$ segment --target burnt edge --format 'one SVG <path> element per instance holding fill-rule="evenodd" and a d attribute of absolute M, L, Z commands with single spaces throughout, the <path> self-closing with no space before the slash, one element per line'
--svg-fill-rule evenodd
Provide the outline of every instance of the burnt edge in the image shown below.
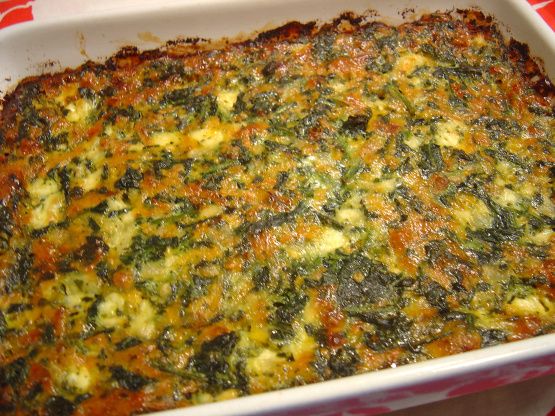
<path fill-rule="evenodd" d="M 177 58 L 206 53 L 226 46 L 236 48 L 260 45 L 279 41 L 292 42 L 302 37 L 313 36 L 321 32 L 339 30 L 339 25 L 344 22 L 351 26 L 351 31 L 375 24 L 387 24 L 375 19 L 376 13 L 370 10 L 366 13 L 360 15 L 353 12 L 344 12 L 331 21 L 318 24 L 315 20 L 304 23 L 293 21 L 288 22 L 279 27 L 258 33 L 254 31 L 246 40 L 234 41 L 226 38 L 213 40 L 196 37 L 190 37 L 168 41 L 165 46 L 150 50 L 141 51 L 135 46 L 125 46 L 103 62 L 87 61 L 82 65 L 55 73 L 48 73 L 22 78 L 13 91 L 0 98 L 0 120 L 9 124 L 27 97 L 30 89 L 33 96 L 40 92 L 41 84 L 46 81 L 52 83 L 63 82 L 65 78 L 79 72 L 87 70 L 101 71 L 110 70 L 159 58 Z M 477 8 L 438 11 L 423 15 L 418 19 L 403 23 L 399 26 L 414 24 L 424 24 L 436 21 L 444 21 L 458 15 L 473 33 L 488 32 L 502 41 L 507 56 L 525 77 L 530 85 L 537 93 L 546 98 L 555 98 L 555 86 L 544 71 L 541 58 L 532 56 L 528 45 L 511 38 L 507 40 L 500 32 L 494 17 L 485 14 Z"/>

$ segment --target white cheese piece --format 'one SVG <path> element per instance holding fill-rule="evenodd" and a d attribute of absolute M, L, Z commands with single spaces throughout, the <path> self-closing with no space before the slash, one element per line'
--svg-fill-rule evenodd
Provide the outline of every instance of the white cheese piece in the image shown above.
<path fill-rule="evenodd" d="M 59 185 L 55 180 L 48 178 L 41 178 L 32 182 L 27 188 L 30 197 L 32 209 L 29 224 L 31 228 L 36 229 L 45 227 L 52 223 L 60 222 L 63 218 L 63 210 L 65 203 L 65 199 Z"/>
<path fill-rule="evenodd" d="M 408 53 L 398 58 L 395 64 L 394 71 L 399 72 L 406 74 L 410 74 L 419 67 L 429 65 L 430 59 L 424 55 L 413 53 Z"/>
<path fill-rule="evenodd" d="M 550 228 L 546 228 L 534 234 L 530 235 L 527 239 L 529 241 L 537 245 L 548 245 L 555 235 L 555 233 Z"/>
<path fill-rule="evenodd" d="M 490 211 L 483 201 L 473 197 L 468 197 L 456 204 L 456 208 L 453 209 L 452 214 L 454 219 L 461 224 L 463 229 L 467 227 L 473 230 L 485 228 L 491 226 L 493 219 Z"/>
<path fill-rule="evenodd" d="M 67 84 L 62 87 L 59 95 L 54 98 L 54 101 L 59 104 L 63 106 L 65 106 L 68 100 L 77 96 L 78 90 L 78 84 L 76 83 L 70 83 L 72 84 Z"/>
<path fill-rule="evenodd" d="M 345 235 L 340 231 L 329 227 L 325 227 L 320 237 L 309 246 L 307 251 L 311 254 L 321 256 L 325 255 L 345 246 L 348 245 L 349 241 Z"/>
<path fill-rule="evenodd" d="M 222 90 L 217 96 L 217 103 L 219 108 L 221 112 L 227 113 L 231 112 L 239 94 L 239 90 Z"/>
<path fill-rule="evenodd" d="M 202 128 L 196 130 L 189 133 L 190 137 L 199 143 L 200 147 L 204 150 L 208 150 L 216 148 L 224 139 L 224 135 L 222 131 L 218 129 L 212 128 Z"/>
<path fill-rule="evenodd" d="M 319 313 L 318 308 L 316 302 L 310 300 L 305 307 L 303 311 L 303 321 L 309 323 L 314 324 L 318 324 L 320 319 L 319 317 Z"/>
<path fill-rule="evenodd" d="M 538 208 L 538 212 L 541 214 L 551 217 L 555 211 L 555 205 L 551 200 L 550 198 L 546 197 L 544 197 L 544 202 Z"/>
<path fill-rule="evenodd" d="M 458 148 L 462 139 L 464 138 L 465 129 L 466 129 L 465 125 L 461 122 L 453 120 L 449 120 L 437 124 L 437 131 L 435 137 L 437 144 L 441 146 Z"/>
<path fill-rule="evenodd" d="M 112 125 L 110 124 L 108 125 L 106 125 L 104 129 L 104 135 L 108 136 L 109 137 L 113 137 L 114 135 L 114 129 Z"/>
<path fill-rule="evenodd" d="M 370 98 L 366 96 L 362 96 L 362 100 L 370 109 L 372 113 L 372 119 L 382 115 L 388 114 L 390 111 L 387 104 L 387 101 L 379 99 Z"/>
<path fill-rule="evenodd" d="M 254 375 L 270 375 L 275 373 L 275 371 L 279 370 L 279 365 L 284 363 L 284 358 L 278 356 L 274 351 L 267 349 L 263 349 L 260 354 L 247 360 L 247 370 L 249 374 Z"/>
<path fill-rule="evenodd" d="M 120 254 L 124 252 L 131 243 L 133 237 L 136 231 L 135 216 L 133 212 L 129 212 L 119 216 L 115 216 L 110 218 L 104 217 L 101 218 L 99 224 L 100 224 L 105 241 L 110 248 Z M 114 208 L 110 206 L 110 210 L 123 209 L 121 208 Z"/>
<path fill-rule="evenodd" d="M 292 258 L 311 257 L 319 257 L 323 256 L 349 244 L 349 240 L 341 231 L 328 227 L 323 227 L 322 233 L 317 238 L 310 242 L 307 242 L 303 245 L 297 245 L 295 244 L 287 247 L 286 250 L 287 254 Z"/>
<path fill-rule="evenodd" d="M 498 195 L 494 196 L 494 200 L 501 205 L 505 207 L 513 207 L 517 205 L 520 201 L 520 196 L 515 192 L 507 188 L 504 188 L 502 192 Z"/>
<path fill-rule="evenodd" d="M 495 166 L 498 173 L 496 176 L 495 184 L 499 186 L 503 186 L 510 183 L 517 183 L 514 167 L 508 162 L 502 160 L 498 160 Z"/>
<path fill-rule="evenodd" d="M 143 339 L 151 339 L 155 334 L 156 326 L 154 321 L 155 315 L 156 317 L 155 311 L 151 304 L 148 300 L 143 299 L 140 303 L 138 308 L 132 313 L 131 322 L 129 333 Z"/>
<path fill-rule="evenodd" d="M 395 190 L 397 186 L 397 181 L 396 177 L 391 179 L 387 179 L 376 181 L 371 182 L 369 185 L 369 190 L 378 193 L 383 194 L 387 194 Z"/>
<path fill-rule="evenodd" d="M 341 224 L 346 225 L 355 226 L 360 225 L 364 223 L 365 217 L 363 211 L 359 208 L 351 208 L 345 207 L 347 208 L 342 208 L 336 212 L 336 218 Z"/>
<path fill-rule="evenodd" d="M 314 351 L 317 347 L 315 340 L 312 337 L 308 336 L 303 327 L 299 325 L 296 332 L 295 337 L 291 342 L 284 347 L 284 350 L 292 354 L 296 360 L 303 355 Z"/>
<path fill-rule="evenodd" d="M 349 85 L 342 80 L 340 79 L 336 79 L 331 81 L 329 85 L 336 93 L 342 93 L 346 91 L 348 89 Z"/>
<path fill-rule="evenodd" d="M 505 310 L 508 314 L 520 316 L 538 316 L 551 314 L 555 312 L 555 305 L 552 303 L 544 299 L 541 300 L 537 295 L 530 295 L 524 298 L 516 298 L 510 303 L 505 306 Z"/>
<path fill-rule="evenodd" d="M 46 177 L 44 178 L 40 178 L 32 182 L 27 188 L 28 193 L 32 200 L 39 201 L 52 194 L 59 192 L 60 188 L 58 184 L 55 180 Z"/>
<path fill-rule="evenodd" d="M 109 210 L 113 211 L 120 210 L 127 208 L 128 208 L 128 205 L 119 198 L 108 198 L 107 203 Z"/>
<path fill-rule="evenodd" d="M 198 216 L 200 220 L 215 217 L 222 214 L 224 210 L 221 206 L 215 205 L 210 205 L 201 209 Z"/>
<path fill-rule="evenodd" d="M 67 388 L 75 392 L 84 393 L 88 391 L 91 385 L 91 381 L 92 379 L 90 373 L 86 367 L 80 366 L 82 367 L 76 367 L 65 373 L 63 383 Z"/>
<path fill-rule="evenodd" d="M 362 210 L 359 196 L 355 196 L 347 200 L 343 205 L 336 213 L 336 220 L 340 223 L 346 226 L 362 226 L 365 222 L 365 216 Z"/>
<path fill-rule="evenodd" d="M 80 122 L 86 120 L 93 108 L 93 106 L 91 102 L 85 99 L 79 99 L 65 106 L 67 113 L 65 117 L 67 121 L 74 122 Z"/>
<path fill-rule="evenodd" d="M 88 192 L 96 188 L 100 185 L 102 178 L 102 169 L 98 169 L 85 175 L 77 181 L 79 186 L 83 189 L 84 192 Z"/>
<path fill-rule="evenodd" d="M 107 328 L 120 327 L 125 323 L 127 319 L 124 313 L 125 307 L 125 300 L 120 294 L 113 292 L 106 296 L 104 300 L 98 305 L 97 323 L 101 326 Z"/>
<path fill-rule="evenodd" d="M 144 148 L 144 147 L 143 143 L 139 142 L 140 143 L 133 143 L 128 146 L 127 149 L 129 152 L 133 152 L 140 153 Z"/>
<path fill-rule="evenodd" d="M 414 134 L 412 134 L 406 139 L 405 140 L 405 144 L 409 146 L 411 149 L 416 150 L 419 148 L 422 143 L 422 138 Z"/>
<path fill-rule="evenodd" d="M 158 132 L 151 135 L 149 140 L 150 144 L 162 147 L 172 146 L 178 143 L 182 140 L 182 134 L 179 132 L 173 131 L 175 132 Z"/>

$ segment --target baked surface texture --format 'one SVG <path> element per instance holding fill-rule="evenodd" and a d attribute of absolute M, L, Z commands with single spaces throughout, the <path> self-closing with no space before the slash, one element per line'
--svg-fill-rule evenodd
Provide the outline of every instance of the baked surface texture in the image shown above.
<path fill-rule="evenodd" d="M 4 100 L 0 123 L 0 413 L 55 415 L 126 415 L 222 400 L 410 363 L 553 332 L 555 320 L 554 235 L 554 88 L 519 42 L 505 43 L 492 20 L 469 10 L 456 15 L 435 14 L 395 27 L 346 15 L 325 26 L 292 23 L 248 41 L 199 50 L 177 44 L 163 51 L 121 53 L 102 64 L 91 63 L 60 73 L 25 80 Z"/>

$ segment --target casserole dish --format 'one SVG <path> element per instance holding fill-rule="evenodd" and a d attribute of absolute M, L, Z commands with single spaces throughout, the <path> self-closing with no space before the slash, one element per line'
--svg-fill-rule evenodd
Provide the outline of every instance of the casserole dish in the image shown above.
<path fill-rule="evenodd" d="M 520 377 L 524 378 L 551 371 L 553 367 L 551 350 L 546 348 L 549 336 L 545 336 L 537 339 L 520 343 L 519 345 L 527 345 L 528 354 L 532 351 L 532 356 L 524 354 L 522 349 L 518 349 L 515 344 L 510 346 L 517 349 L 504 348 L 498 348 L 494 356 L 483 356 L 477 353 L 473 356 L 469 353 L 464 357 L 464 361 L 468 361 L 468 365 L 462 367 L 456 362 L 456 357 L 452 357 L 455 361 L 434 361 L 439 367 L 434 369 L 434 365 L 406 367 L 408 371 L 404 372 L 399 369 L 391 370 L 389 375 L 396 371 L 394 378 L 401 377 L 406 384 L 398 384 L 396 388 L 391 388 L 398 382 L 394 380 L 387 390 L 387 394 L 385 399 L 380 400 L 375 394 L 382 392 L 387 382 L 386 372 L 354 377 L 336 382 L 297 389 L 299 395 L 312 398 L 304 403 L 305 407 L 310 401 L 319 402 L 325 393 L 327 386 L 337 393 L 330 398 L 326 394 L 329 404 L 323 403 L 310 410 L 311 413 L 328 413 L 332 408 L 334 413 L 343 407 L 350 408 L 349 412 L 357 414 L 384 411 L 389 407 L 400 406 L 409 399 L 411 391 L 432 393 L 439 387 L 443 389 L 449 386 L 450 394 L 454 395 L 464 393 L 488 384 L 502 383 L 508 380 L 508 374 L 513 374 L 517 365 L 524 366 L 530 370 Z M 299 402 L 295 403 L 295 393 L 291 391 L 283 391 L 273 395 L 259 396 L 244 400 L 242 405 L 235 401 L 239 407 L 222 406 L 234 413 L 245 414 L 249 412 L 248 403 L 256 407 L 256 411 L 281 411 L 289 414 L 293 412 L 292 407 L 304 405 Z M 411 369 L 418 372 L 423 370 L 429 372 L 428 377 L 438 377 L 437 383 L 429 383 L 411 390 L 410 373 Z M 183 17 L 196 18 L 195 22 L 202 21 L 201 17 L 210 18 L 210 7 L 222 6 L 215 4 L 207 3 L 207 8 L 189 9 L 183 5 Z M 493 379 L 491 371 L 485 380 L 481 380 L 480 371 L 485 371 L 493 365 L 499 364 L 502 359 L 506 365 L 499 368 Z M 277 13 L 285 11 L 274 5 L 264 4 L 260 6 L 260 13 L 266 15 L 271 12 L 275 17 Z M 194 414 L 204 411 L 222 415 L 226 411 L 214 404 L 212 407 L 208 406 L 203 409 L 199 408 L 191 409 Z M 57 29 L 60 41 L 67 38 L 65 30 L 71 27 L 72 22 L 65 22 L 66 26 L 62 25 L 52 32 L 55 34 Z M 470 375 L 474 377 L 470 386 L 459 386 L 459 378 L 463 375 Z M 278 403 L 273 403 L 268 399 L 285 396 L 288 408 L 280 408 Z M 245 13 L 249 5 L 241 3 L 232 5 L 234 9 L 230 9 L 230 14 L 233 10 Z M 85 30 L 79 37 L 80 48 L 87 43 L 90 36 Z M 445 375 L 440 369 L 454 365 L 449 381 L 444 379 Z M 329 3 L 325 12 L 330 12 L 332 17 L 341 11 L 334 7 L 334 3 Z M 60 60 L 60 66 L 75 65 L 69 61 L 73 58 L 69 57 L 68 61 Z M 356 11 L 360 11 L 361 4 L 351 4 L 349 8 Z M 380 380 L 381 386 L 373 386 L 371 376 Z M 21 58 L 22 54 L 12 55 L 12 60 L 6 58 L 3 62 L 13 62 L 17 56 Z M 177 17 L 176 10 L 166 11 L 166 16 L 172 15 Z M 80 22 L 82 28 L 87 29 L 87 19 Z M 116 26 L 120 29 L 127 27 L 119 20 Z M 301 20 L 306 17 L 299 17 L 304 9 L 300 8 L 299 13 L 295 18 Z M 310 7 L 310 3 L 294 3 L 300 6 Z M 387 406 L 376 406 L 383 400 L 387 402 Z M 25 39 L 25 33 L 19 33 L 18 39 Z M 56 53 L 47 53 L 47 57 L 57 57 Z M 364 399 L 352 397 L 361 396 L 362 392 L 366 393 Z M 94 57 L 105 52 L 95 51 Z M 300 408 L 299 412 L 304 413 L 309 410 Z M 306 16 L 311 18 L 328 16 Z M 426 376 L 422 376 L 421 382 L 426 380 Z M 412 13 L 405 9 L 405 15 Z M 106 16 L 102 21 L 111 20 Z M 150 33 L 160 33 L 152 29 Z M 489 357 L 486 364 L 482 360 Z M 427 395 L 418 394 L 419 397 L 426 397 Z M 395 397 L 395 401 L 391 402 L 391 396 Z M 285 15 L 285 21 L 291 18 Z M 10 51 L 9 45 L 4 49 Z M 104 33 L 98 29 L 96 33 Z M 492 349 L 483 352 L 488 352 L 492 353 Z M 88 20 L 91 25 L 94 20 Z M 533 342 L 538 340 L 543 340 L 543 342 Z M 238 29 L 238 28 L 229 29 L 229 31 Z M 11 34 L 18 31 L 14 29 Z M 103 47 L 100 43 L 96 46 Z M 371 402 L 373 407 L 368 407 Z M 347 7 L 343 3 L 342 8 Z M 110 35 L 110 39 L 116 38 Z M 260 405 L 261 401 L 266 405 Z M 165 20 L 164 25 L 168 27 Z M 433 381 L 428 378 L 428 382 Z M 248 30 L 253 28 L 244 28 Z M 116 22 L 112 20 L 112 24 Z"/>

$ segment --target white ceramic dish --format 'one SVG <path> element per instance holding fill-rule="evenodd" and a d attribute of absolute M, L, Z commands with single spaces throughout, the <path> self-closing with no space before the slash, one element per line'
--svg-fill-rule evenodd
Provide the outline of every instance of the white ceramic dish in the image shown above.
<path fill-rule="evenodd" d="M 0 31 L 0 95 L 8 91 L 23 77 L 79 65 L 87 60 L 103 60 L 124 46 L 133 45 L 141 49 L 151 49 L 178 37 L 220 38 L 224 36 L 233 37 L 275 27 L 292 20 L 304 22 L 314 20 L 326 21 L 345 11 L 364 12 L 370 9 L 374 11 L 377 19 L 390 23 L 398 23 L 426 12 L 459 8 L 479 7 L 496 18 L 505 34 L 528 44 L 533 55 L 542 56 L 547 74 L 555 80 L 555 34 L 524 0 L 490 0 L 481 2 L 470 0 L 400 0 L 232 0 L 182 0 L 161 6 L 156 3 L 126 9 L 19 25 Z M 167 416 L 208 415 L 220 416 L 233 415 L 372 415 L 456 396 L 555 372 L 555 333 L 531 339 L 428 361 L 306 386 L 189 408 L 172 410 L 159 413 Z"/>

